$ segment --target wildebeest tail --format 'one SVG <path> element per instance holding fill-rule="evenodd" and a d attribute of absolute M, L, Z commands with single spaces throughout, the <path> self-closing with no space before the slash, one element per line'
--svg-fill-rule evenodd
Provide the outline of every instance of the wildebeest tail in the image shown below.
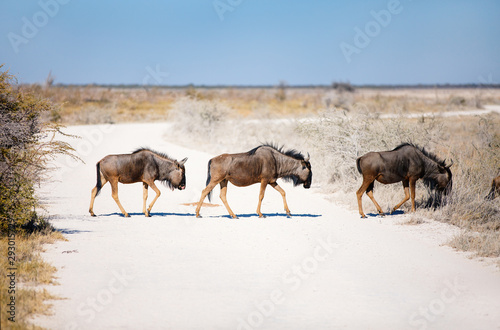
<path fill-rule="evenodd" d="M 101 175 L 100 170 L 100 163 L 99 161 L 96 165 L 97 178 L 97 182 L 96 185 L 97 191 L 96 196 L 98 196 L 102 187 Z"/>
<path fill-rule="evenodd" d="M 208 165 L 208 170 L 207 175 L 206 186 L 208 186 L 211 180 L 211 171 L 210 173 L 211 161 L 213 160 L 209 160 Z M 210 202 L 211 200 L 211 196 L 212 192 L 211 190 L 208 194 L 208 198 Z"/>
<path fill-rule="evenodd" d="M 361 171 L 360 163 L 361 157 L 357 158 L 356 162 L 357 168 L 359 173 L 362 174 L 362 169 Z"/>

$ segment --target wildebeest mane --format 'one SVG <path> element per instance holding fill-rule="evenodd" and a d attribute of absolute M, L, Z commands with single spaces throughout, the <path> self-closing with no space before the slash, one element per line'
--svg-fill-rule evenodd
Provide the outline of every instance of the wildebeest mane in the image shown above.
<path fill-rule="evenodd" d="M 305 158 L 303 154 L 298 151 L 294 149 L 284 150 L 284 146 L 279 146 L 272 143 L 265 143 L 251 150 L 246 154 L 250 155 L 254 155 L 257 150 L 262 147 L 269 147 L 285 155 L 293 158 L 299 160 L 305 160 Z"/>
<path fill-rule="evenodd" d="M 402 143 L 392 150 L 394 151 L 406 146 L 410 146 L 415 148 L 422 152 L 425 156 L 437 163 L 441 166 L 446 167 L 445 161 L 444 161 L 440 159 L 434 154 L 417 145 L 410 143 Z"/>
<path fill-rule="evenodd" d="M 142 151 L 147 151 L 151 152 L 160 157 L 167 159 L 171 161 L 176 161 L 173 159 L 165 153 L 156 151 L 146 147 L 141 147 L 137 149 L 131 154 L 135 154 L 138 153 Z"/>

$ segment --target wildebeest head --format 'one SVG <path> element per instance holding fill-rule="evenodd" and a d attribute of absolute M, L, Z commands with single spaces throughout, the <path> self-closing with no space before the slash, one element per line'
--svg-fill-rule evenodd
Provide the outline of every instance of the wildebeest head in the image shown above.
<path fill-rule="evenodd" d="M 434 169 L 423 179 L 426 186 L 428 186 L 431 190 L 435 190 L 440 193 L 447 195 L 451 192 L 452 186 L 452 173 L 450 167 L 454 164 L 447 165 L 443 162 Z"/>
<path fill-rule="evenodd" d="M 452 164 L 448 165 L 442 166 L 439 166 L 439 175 L 437 175 L 436 180 L 436 189 L 441 192 L 443 192 L 445 196 L 446 195 L 450 194 L 452 189 L 452 173 L 450 169 L 450 168 Z"/>
<path fill-rule="evenodd" d="M 312 181 L 312 170 L 311 165 L 309 161 L 310 158 L 308 154 L 308 156 L 302 160 L 300 166 L 297 171 L 296 176 L 296 180 L 294 180 L 294 185 L 298 185 L 303 183 L 303 187 L 307 189 L 310 188 Z"/>
<path fill-rule="evenodd" d="M 184 165 L 188 158 L 185 158 L 179 162 L 179 161 L 175 160 L 172 165 L 169 172 L 164 176 L 163 176 L 162 180 L 165 184 L 173 189 L 175 188 L 180 190 L 184 190 L 186 188 L 186 184 L 185 169 Z"/>

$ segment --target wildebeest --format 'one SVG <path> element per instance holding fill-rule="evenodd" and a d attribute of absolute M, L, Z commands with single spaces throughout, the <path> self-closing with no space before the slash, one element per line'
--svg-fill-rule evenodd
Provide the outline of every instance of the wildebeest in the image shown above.
<path fill-rule="evenodd" d="M 291 216 L 285 197 L 285 192 L 276 182 L 278 178 L 292 181 L 295 186 L 302 184 L 304 188 L 310 188 L 312 179 L 312 172 L 309 157 L 305 157 L 299 152 L 295 150 L 284 151 L 283 147 L 279 148 L 269 144 L 264 144 L 253 149 L 245 153 L 229 154 L 223 154 L 213 158 L 208 163 L 208 173 L 206 187 L 202 192 L 201 197 L 196 209 L 196 216 L 199 217 L 200 209 L 205 198 L 208 194 L 210 200 L 210 194 L 213 188 L 220 183 L 220 197 L 226 208 L 229 214 L 233 218 L 237 218 L 227 203 L 226 195 L 228 182 L 240 187 L 247 186 L 261 182 L 260 191 L 257 209 L 257 214 L 262 218 L 261 205 L 266 187 L 269 184 L 281 194 L 283 199 L 284 207 L 287 216 Z"/>
<path fill-rule="evenodd" d="M 485 198 L 489 200 L 493 200 L 494 199 L 499 195 L 500 195 L 500 175 L 499 175 L 492 180 L 491 189 L 489 193 Z"/>
<path fill-rule="evenodd" d="M 143 213 L 149 217 L 152 207 L 161 194 L 160 190 L 156 186 L 154 182 L 157 179 L 172 189 L 176 188 L 180 190 L 185 189 L 186 185 L 185 169 L 184 165 L 188 158 L 185 158 L 179 162 L 169 157 L 168 155 L 145 148 L 140 148 L 130 154 L 109 155 L 100 160 L 96 165 L 97 175 L 97 185 L 92 189 L 90 206 L 89 211 L 91 216 L 95 216 L 93 209 L 94 200 L 106 182 L 110 182 L 112 190 L 112 196 L 119 207 L 124 216 L 128 217 L 129 215 L 124 209 L 118 198 L 118 182 L 126 184 L 139 182 L 143 182 Z M 148 195 L 148 187 L 151 187 L 157 194 L 146 210 L 146 202 Z"/>
<path fill-rule="evenodd" d="M 384 184 L 398 183 L 402 181 L 405 193 L 404 199 L 392 209 L 391 214 L 410 198 L 411 191 L 411 211 L 415 211 L 415 189 L 416 181 L 422 178 L 427 186 L 437 191 L 440 197 L 443 193 L 446 195 L 451 191 L 452 183 L 452 174 L 450 168 L 451 165 L 446 165 L 445 162 L 440 160 L 434 155 L 417 146 L 407 143 L 398 146 L 391 151 L 375 152 L 370 152 L 358 158 L 356 162 L 358 170 L 363 176 L 363 182 L 357 193 L 358 206 L 361 217 L 366 217 L 362 208 L 362 196 L 365 191 L 374 204 L 381 215 L 384 214 L 381 208 L 374 198 L 373 194 L 374 182 L 376 180 Z"/>

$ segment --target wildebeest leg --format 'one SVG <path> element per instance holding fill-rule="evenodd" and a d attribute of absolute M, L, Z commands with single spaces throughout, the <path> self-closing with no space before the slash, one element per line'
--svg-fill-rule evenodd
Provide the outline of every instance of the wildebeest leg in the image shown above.
<path fill-rule="evenodd" d="M 288 217 L 291 217 L 291 213 L 288 207 L 286 199 L 286 194 L 284 190 L 275 182 L 274 183 L 270 183 L 270 185 L 282 195 L 284 206 L 285 211 Z"/>
<path fill-rule="evenodd" d="M 414 212 L 415 210 L 415 199 L 416 189 L 415 191 L 416 184 L 416 180 L 412 179 L 410 179 L 409 183 L 410 187 L 411 199 L 411 211 Z"/>
<path fill-rule="evenodd" d="M 372 189 L 373 191 L 373 183 L 375 179 L 376 178 L 367 178 L 363 175 L 363 181 L 361 186 L 356 193 L 357 197 L 359 212 L 362 218 L 366 218 L 366 216 L 363 211 L 362 206 L 362 196 L 365 191 L 371 186 L 370 192 Z"/>
<path fill-rule="evenodd" d="M 372 201 L 376 207 L 380 215 L 385 215 L 378 203 L 376 201 L 373 195 L 373 191 L 371 190 L 366 192 L 368 196 Z"/>
<path fill-rule="evenodd" d="M 261 213 L 261 206 L 263 198 L 264 198 L 265 192 L 267 185 L 267 181 L 261 181 L 261 183 L 259 195 L 259 199 L 257 209 L 257 214 L 259 215 L 259 219 L 260 218 L 266 217 Z"/>
<path fill-rule="evenodd" d="M 368 186 L 366 194 L 368 195 L 368 196 L 372 201 L 376 207 L 380 215 L 385 215 L 378 203 L 376 201 L 373 194 L 374 182 L 373 182 Z"/>
<path fill-rule="evenodd" d="M 196 209 L 196 217 L 199 218 L 200 216 L 200 210 L 204 200 L 206 197 L 214 188 L 218 183 L 218 182 L 212 180 L 206 187 L 202 192 L 199 202 Z"/>
<path fill-rule="evenodd" d="M 146 204 L 148 196 L 148 184 L 144 182 L 143 183 L 143 212 L 145 215 L 145 216 L 149 217 L 150 215 L 146 208 Z"/>
<path fill-rule="evenodd" d="M 115 201 L 119 207 L 121 211 L 124 215 L 125 217 L 129 217 L 129 214 L 125 211 L 118 198 L 118 181 L 116 180 L 110 180 L 110 182 L 112 190 L 112 196 Z"/>
<path fill-rule="evenodd" d="M 220 183 L 220 197 L 228 212 L 231 217 L 236 219 L 237 217 L 233 212 L 229 206 L 227 202 L 226 196 L 227 190 L 228 181 L 226 180 L 222 180 Z"/>
<path fill-rule="evenodd" d="M 96 216 L 93 211 L 93 207 L 96 195 L 97 195 L 97 186 L 93 188 L 91 192 L 91 198 L 89 210 L 91 216 L 95 217 Z M 107 182 L 107 180 L 101 174 L 101 189 Z"/>
<path fill-rule="evenodd" d="M 160 197 L 161 193 L 160 191 L 155 184 L 154 181 L 150 181 L 149 183 L 148 181 L 148 185 L 155 191 L 156 195 L 155 197 L 149 206 L 147 210 L 147 216 L 149 216 L 149 212 L 150 213 L 153 206 L 158 198 Z"/>
<path fill-rule="evenodd" d="M 403 184 L 405 195 L 405 196 L 402 201 L 398 204 L 391 210 L 391 214 L 395 211 L 403 204 L 410 199 L 409 185 L 409 181 L 407 180 L 403 180 Z"/>

